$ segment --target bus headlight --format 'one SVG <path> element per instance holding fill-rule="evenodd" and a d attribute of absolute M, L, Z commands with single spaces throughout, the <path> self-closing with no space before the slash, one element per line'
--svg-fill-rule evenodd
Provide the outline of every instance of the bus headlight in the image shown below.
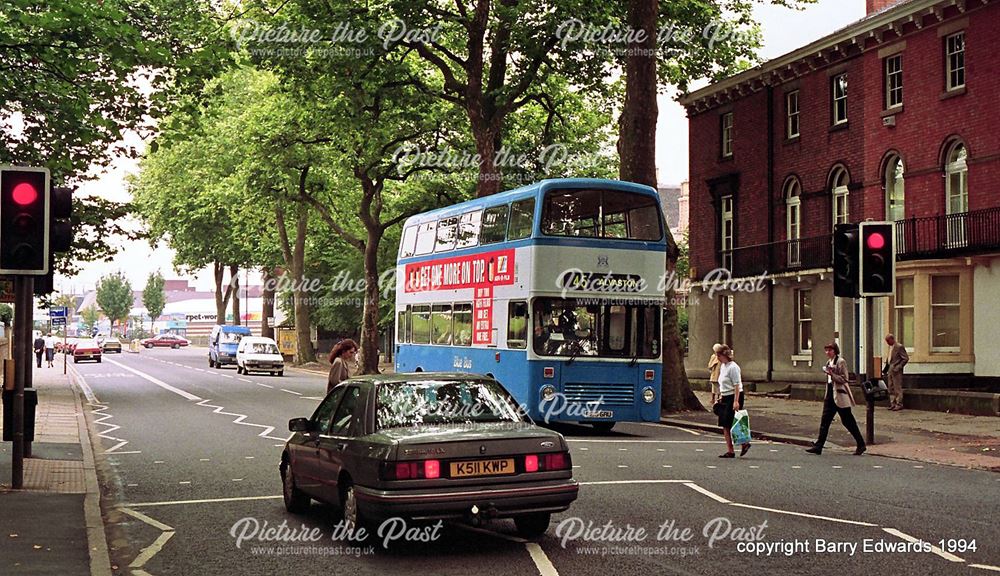
<path fill-rule="evenodd" d="M 540 392 L 542 401 L 545 402 L 552 400 L 556 394 L 556 390 L 554 386 L 550 385 L 546 385 L 541 388 Z"/>
<path fill-rule="evenodd" d="M 645 387 L 642 392 L 642 398 L 646 404 L 652 403 L 655 399 L 655 394 L 654 390 L 650 387 Z"/>

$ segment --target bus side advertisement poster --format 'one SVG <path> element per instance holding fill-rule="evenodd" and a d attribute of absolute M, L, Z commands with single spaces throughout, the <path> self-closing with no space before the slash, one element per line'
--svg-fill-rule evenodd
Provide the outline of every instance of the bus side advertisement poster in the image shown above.
<path fill-rule="evenodd" d="M 514 284 L 514 267 L 515 249 L 506 249 L 491 252 L 407 264 L 405 268 L 405 279 L 404 292 L 409 293 L 443 290 L 488 287 Z"/>

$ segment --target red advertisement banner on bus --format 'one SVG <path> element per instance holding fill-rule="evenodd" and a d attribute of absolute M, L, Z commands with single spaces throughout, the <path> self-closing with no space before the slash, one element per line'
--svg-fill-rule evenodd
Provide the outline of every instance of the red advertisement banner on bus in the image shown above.
<path fill-rule="evenodd" d="M 515 249 L 506 249 L 496 251 L 408 264 L 405 268 L 404 292 L 409 293 L 505 285 L 514 284 L 514 267 Z"/>

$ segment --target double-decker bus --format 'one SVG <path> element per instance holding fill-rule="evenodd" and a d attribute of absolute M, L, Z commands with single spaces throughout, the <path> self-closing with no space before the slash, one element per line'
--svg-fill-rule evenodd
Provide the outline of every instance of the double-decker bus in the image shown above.
<path fill-rule="evenodd" d="M 664 221 L 657 192 L 648 186 L 604 179 L 553 179 L 413 216 L 405 222 L 398 255 L 396 275 L 396 371 L 457 371 L 490 375 L 504 384 L 535 420 L 584 422 L 608 431 L 617 421 L 658 421 L 660 416 L 662 285 L 666 254 Z"/>

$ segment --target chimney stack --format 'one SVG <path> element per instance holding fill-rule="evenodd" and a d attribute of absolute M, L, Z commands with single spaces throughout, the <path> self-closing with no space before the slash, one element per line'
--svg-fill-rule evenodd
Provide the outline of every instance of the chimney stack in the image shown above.
<path fill-rule="evenodd" d="M 907 0 L 866 0 L 867 6 L 867 15 L 870 15 L 874 13 L 879 12 L 893 5 L 901 3 Z"/>

